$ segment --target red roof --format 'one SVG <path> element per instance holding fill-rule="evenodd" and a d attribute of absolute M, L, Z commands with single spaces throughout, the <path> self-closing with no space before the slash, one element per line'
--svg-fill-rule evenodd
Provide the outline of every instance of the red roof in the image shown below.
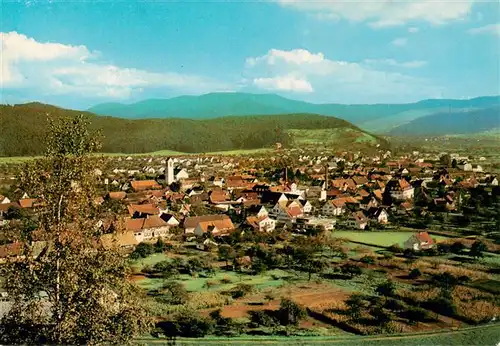
<path fill-rule="evenodd" d="M 421 242 L 425 242 L 428 244 L 434 244 L 434 242 L 433 240 L 428 233 L 429 232 L 420 232 L 415 235 L 417 239 Z"/>

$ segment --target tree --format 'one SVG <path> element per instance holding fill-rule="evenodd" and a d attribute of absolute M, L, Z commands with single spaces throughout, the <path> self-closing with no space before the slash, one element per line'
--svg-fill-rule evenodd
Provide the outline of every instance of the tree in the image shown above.
<path fill-rule="evenodd" d="M 395 292 L 395 286 L 393 282 L 389 280 L 385 282 L 377 286 L 377 287 L 375 291 L 377 294 L 383 296 L 390 297 L 394 296 Z"/>
<path fill-rule="evenodd" d="M 364 297 L 358 294 L 352 294 L 345 302 L 346 306 L 348 307 L 347 311 L 350 316 L 355 319 L 360 317 L 362 309 L 365 307 L 365 303 L 363 298 Z"/>
<path fill-rule="evenodd" d="M 175 281 L 166 281 L 163 285 L 160 291 L 164 296 L 164 297 L 169 304 L 185 304 L 188 300 L 189 296 L 183 284 Z"/>
<path fill-rule="evenodd" d="M 411 279 L 415 279 L 419 278 L 422 274 L 420 270 L 417 268 L 413 268 L 415 269 L 412 269 L 409 273 L 408 277 Z"/>
<path fill-rule="evenodd" d="M 0 331 L 0 342 L 9 344 L 18 343 L 74 344 L 125 343 L 149 328 L 151 320 L 140 302 L 141 293 L 127 279 L 128 269 L 125 258 L 119 251 L 118 247 L 106 248 L 100 242 L 101 232 L 97 225 L 98 207 L 95 203 L 95 178 L 92 173 L 98 162 L 90 154 L 99 148 L 96 137 L 88 131 L 88 122 L 81 116 L 79 117 L 51 122 L 45 157 L 26 164 L 19 176 L 20 189 L 40 201 L 35 210 L 38 217 L 38 230 L 47 242 L 42 252 L 35 258 L 32 244 L 24 237 L 22 232 L 13 232 L 8 237 L 13 241 L 20 241 L 23 245 L 23 258 L 6 262 L 3 273 L 12 306 L 2 320 Z"/>
<path fill-rule="evenodd" d="M 486 245 L 480 240 L 476 240 L 472 245 L 469 253 L 471 257 L 478 258 L 483 257 L 483 252 L 487 251 L 488 249 Z"/>
<path fill-rule="evenodd" d="M 225 261 L 226 263 L 226 267 L 230 266 L 229 265 L 229 261 L 234 259 L 236 257 L 236 253 L 234 249 L 230 245 L 224 244 L 218 247 L 218 254 L 220 259 Z"/>
<path fill-rule="evenodd" d="M 280 324 L 285 326 L 290 325 L 298 325 L 298 323 L 308 315 L 306 309 L 292 300 L 284 297 L 281 301 L 279 310 L 278 311 L 278 316 Z"/>

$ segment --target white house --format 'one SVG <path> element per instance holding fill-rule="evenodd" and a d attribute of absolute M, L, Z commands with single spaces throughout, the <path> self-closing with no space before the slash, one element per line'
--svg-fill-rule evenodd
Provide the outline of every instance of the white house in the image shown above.
<path fill-rule="evenodd" d="M 335 199 L 333 200 L 329 200 L 323 205 L 322 210 L 322 214 L 328 216 L 337 216 L 342 215 L 345 211 L 345 200 L 341 199 Z"/>
<path fill-rule="evenodd" d="M 414 188 L 404 179 L 396 179 L 388 182 L 385 188 L 385 190 L 390 192 L 390 195 L 393 199 L 402 201 L 412 199 L 414 196 Z"/>
<path fill-rule="evenodd" d="M 169 235 L 170 226 L 156 214 L 147 218 L 127 219 L 125 223 L 126 229 L 128 231 L 133 231 L 136 239 L 138 243 L 145 241 L 151 240 L 155 238 L 165 237 Z"/>
<path fill-rule="evenodd" d="M 7 204 L 11 203 L 10 199 L 2 195 L 0 195 L 0 204 Z"/>
<path fill-rule="evenodd" d="M 276 221 L 268 216 L 256 217 L 258 216 L 250 216 L 246 218 L 246 220 L 247 224 L 252 227 L 256 230 L 262 232 L 271 232 L 275 229 Z"/>

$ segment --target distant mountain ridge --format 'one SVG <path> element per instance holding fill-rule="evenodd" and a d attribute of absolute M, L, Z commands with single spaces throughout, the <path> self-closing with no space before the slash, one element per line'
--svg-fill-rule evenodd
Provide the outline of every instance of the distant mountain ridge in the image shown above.
<path fill-rule="evenodd" d="M 251 114 L 270 115 L 296 113 L 311 113 L 337 117 L 348 121 L 368 131 L 374 131 L 378 133 L 386 133 L 397 127 L 420 117 L 442 112 L 446 109 L 451 110 L 476 109 L 487 108 L 500 105 L 500 96 L 487 96 L 474 98 L 466 100 L 442 99 L 435 99 L 423 100 L 415 103 L 401 104 L 357 104 L 353 105 L 341 104 L 315 104 L 290 99 L 274 94 L 224 93 L 211 93 L 198 96 L 181 96 L 168 99 L 150 99 L 131 104 L 109 103 L 100 104 L 90 108 L 90 112 L 100 115 L 105 115 L 130 119 L 161 118 L 174 118 L 207 119 L 223 116 L 242 116 Z"/>
<path fill-rule="evenodd" d="M 406 124 L 401 125 L 391 130 L 390 135 L 408 136 L 433 135 L 435 136 L 455 134 L 473 134 L 488 131 L 500 127 L 500 106 L 488 108 L 450 112 L 442 112 L 421 117 L 413 120 Z"/>

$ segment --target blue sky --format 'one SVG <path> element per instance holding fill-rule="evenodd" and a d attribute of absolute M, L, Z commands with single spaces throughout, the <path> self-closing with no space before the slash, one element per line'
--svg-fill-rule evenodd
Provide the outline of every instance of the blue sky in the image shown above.
<path fill-rule="evenodd" d="M 289 0 L 239 2 L 233 1 L 201 2 L 188 1 L 96 2 L 29 1 L 15 2 L 3 1 L 0 25 L 2 45 L 1 93 L 2 103 L 39 101 L 80 109 L 102 102 L 132 102 L 148 98 L 164 98 L 187 94 L 227 91 L 277 93 L 287 97 L 319 103 L 403 103 L 428 98 L 466 98 L 500 93 L 500 5 L 496 2 L 432 0 L 418 1 L 336 1 L 310 2 Z"/>

